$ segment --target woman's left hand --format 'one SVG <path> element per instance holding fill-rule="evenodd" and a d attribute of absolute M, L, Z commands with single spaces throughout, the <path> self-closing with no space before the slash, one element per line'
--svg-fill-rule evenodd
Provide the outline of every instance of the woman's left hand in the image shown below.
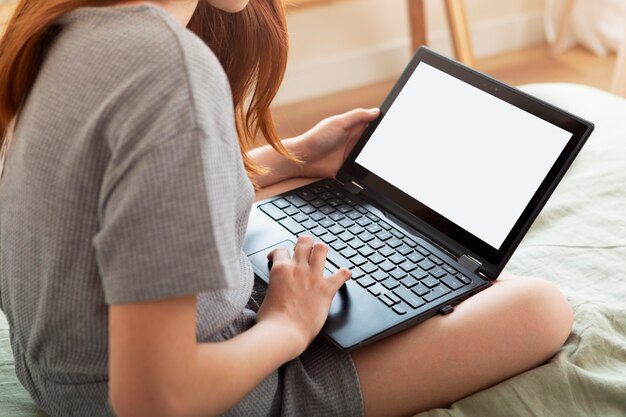
<path fill-rule="evenodd" d="M 293 140 L 297 142 L 294 147 L 295 153 L 303 162 L 302 169 L 304 177 L 334 177 L 369 123 L 378 117 L 380 110 L 375 108 L 373 109 L 357 109 L 338 115 L 324 119 L 307 132 Z"/>

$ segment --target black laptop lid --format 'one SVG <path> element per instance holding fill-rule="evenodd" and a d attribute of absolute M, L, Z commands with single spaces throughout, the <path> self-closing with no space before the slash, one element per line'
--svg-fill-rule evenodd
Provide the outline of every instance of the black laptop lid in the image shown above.
<path fill-rule="evenodd" d="M 468 255 L 482 263 L 480 271 L 490 278 L 496 278 L 593 129 L 592 124 L 459 64 L 421 47 L 381 107 L 381 116 L 369 126 L 338 174 L 338 179 L 349 183 L 354 181 L 364 188 L 363 192 L 457 257 Z"/>

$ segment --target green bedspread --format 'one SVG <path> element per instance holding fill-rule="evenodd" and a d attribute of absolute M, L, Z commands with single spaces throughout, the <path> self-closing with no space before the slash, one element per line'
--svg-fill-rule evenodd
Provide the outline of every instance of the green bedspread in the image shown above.
<path fill-rule="evenodd" d="M 526 91 L 588 119 L 596 124 L 596 129 L 576 161 L 508 265 L 508 269 L 513 273 L 543 277 L 557 284 L 568 297 L 575 312 L 573 332 L 560 352 L 548 363 L 455 403 L 451 408 L 422 413 L 419 417 L 516 416 L 574 417 L 579 416 L 626 416 L 626 101 L 587 87 L 563 84 L 539 84 L 525 87 Z M 5 317 L 0 314 L 0 416 L 15 417 L 41 415 L 15 377 Z"/>

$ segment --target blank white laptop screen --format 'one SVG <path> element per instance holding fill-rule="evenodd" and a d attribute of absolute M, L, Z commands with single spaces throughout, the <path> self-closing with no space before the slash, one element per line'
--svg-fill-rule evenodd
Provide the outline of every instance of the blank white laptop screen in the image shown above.
<path fill-rule="evenodd" d="M 498 250 L 573 134 L 447 74 L 421 61 L 418 66 L 357 158 L 357 163 Z"/>

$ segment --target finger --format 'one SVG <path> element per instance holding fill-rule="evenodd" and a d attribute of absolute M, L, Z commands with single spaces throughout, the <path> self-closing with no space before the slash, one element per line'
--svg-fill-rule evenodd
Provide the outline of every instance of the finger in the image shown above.
<path fill-rule="evenodd" d="M 313 245 L 313 239 L 309 236 L 300 236 L 298 239 L 294 249 L 294 254 L 293 258 L 297 263 L 304 264 L 308 264 L 311 252 Z"/>
<path fill-rule="evenodd" d="M 267 256 L 269 261 L 273 264 L 279 263 L 282 262 L 287 262 L 290 260 L 290 256 L 289 252 L 286 248 L 282 247 L 281 247 L 274 249 L 270 252 L 269 252 Z"/>
<path fill-rule="evenodd" d="M 378 108 L 368 109 L 363 109 L 355 109 L 337 116 L 339 125 L 344 129 L 349 129 L 355 125 L 362 123 L 368 123 L 375 119 L 380 114 L 380 110 Z"/>
<path fill-rule="evenodd" d="M 328 277 L 328 281 L 330 282 L 333 287 L 334 292 L 336 292 L 344 285 L 346 281 L 350 279 L 352 273 L 349 269 L 345 268 L 340 268 L 338 271 Z"/>
<path fill-rule="evenodd" d="M 316 242 L 313 246 L 310 256 L 309 263 L 312 271 L 316 274 L 323 274 L 324 268 L 328 251 L 328 246 L 325 244 L 320 242 Z"/>

